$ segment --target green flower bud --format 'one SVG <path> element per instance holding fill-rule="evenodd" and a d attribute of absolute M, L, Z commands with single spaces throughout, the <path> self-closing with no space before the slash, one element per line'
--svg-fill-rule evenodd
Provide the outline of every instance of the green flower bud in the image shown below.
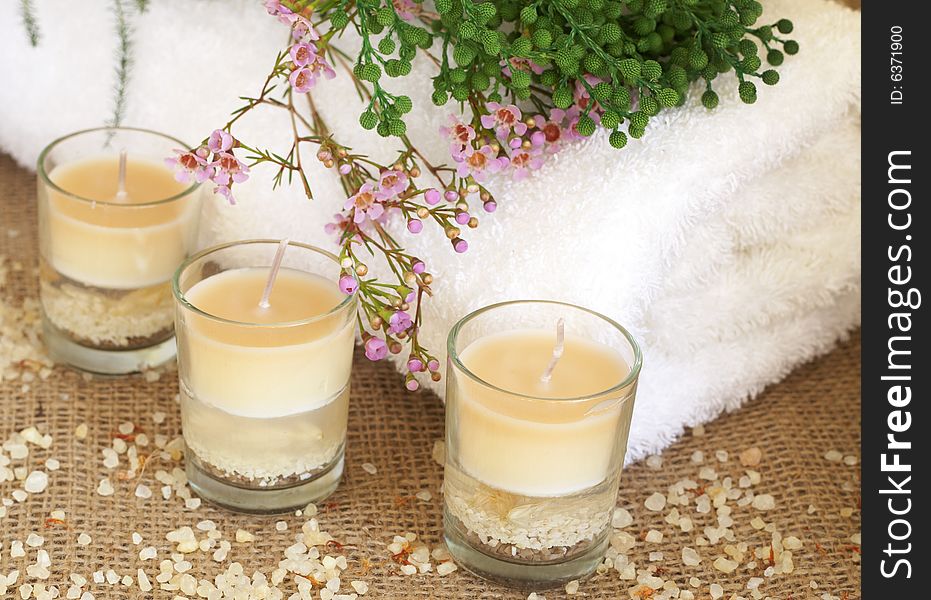
<path fill-rule="evenodd" d="M 592 90 L 592 95 L 596 100 L 600 102 L 604 102 L 608 100 L 611 96 L 612 88 L 610 84 L 606 82 L 602 82 L 595 85 Z"/>
<path fill-rule="evenodd" d="M 378 50 L 381 54 L 388 55 L 392 54 L 396 49 L 396 45 L 393 39 L 386 36 L 379 41 L 378 46 Z"/>
<path fill-rule="evenodd" d="M 552 36 L 548 30 L 542 29 L 537 29 L 532 33 L 531 38 L 534 47 L 541 49 L 549 48 L 553 42 Z"/>
<path fill-rule="evenodd" d="M 449 97 L 445 91 L 437 90 L 432 95 L 431 99 L 435 106 L 441 106 L 445 105 L 448 101 Z"/>
<path fill-rule="evenodd" d="M 471 81 L 473 88 L 480 91 L 486 90 L 490 85 L 491 82 L 489 77 L 484 72 L 478 71 L 472 74 Z"/>
<path fill-rule="evenodd" d="M 758 56 L 747 56 L 741 63 L 742 68 L 747 72 L 753 73 L 757 71 L 760 67 L 762 63 Z"/>
<path fill-rule="evenodd" d="M 727 10 L 722 13 L 718 20 L 719 23 L 722 29 L 727 29 L 735 27 L 739 25 L 739 17 L 737 13 L 731 10 Z"/>
<path fill-rule="evenodd" d="M 702 103 L 706 109 L 710 110 L 716 108 L 719 103 L 719 95 L 714 91 L 708 88 L 703 94 L 701 98 Z"/>
<path fill-rule="evenodd" d="M 643 11 L 644 15 L 651 18 L 655 18 L 659 16 L 667 10 L 667 0 L 646 0 L 646 2 Z"/>
<path fill-rule="evenodd" d="M 623 37 L 623 33 L 619 25 L 614 22 L 606 22 L 602 29 L 602 36 L 605 42 L 610 44 L 619 42 Z"/>
<path fill-rule="evenodd" d="M 532 40 L 526 37 L 519 37 L 512 42 L 510 48 L 512 54 L 519 57 L 528 57 L 532 51 Z"/>
<path fill-rule="evenodd" d="M 711 42 L 714 48 L 721 49 L 726 48 L 730 42 L 729 37 L 725 34 L 720 32 L 716 32 L 711 34 Z"/>
<path fill-rule="evenodd" d="M 529 86 L 524 88 L 518 88 L 513 90 L 515 97 L 520 100 L 528 100 L 530 97 L 530 90 Z"/>
<path fill-rule="evenodd" d="M 693 69 L 699 70 L 704 68 L 708 63 L 708 55 L 700 48 L 691 48 L 688 56 L 689 66 Z"/>
<path fill-rule="evenodd" d="M 518 89 L 530 87 L 531 79 L 530 74 L 527 72 L 519 69 L 511 68 L 511 83 L 514 88 Z"/>
<path fill-rule="evenodd" d="M 739 96 L 742 101 L 747 104 L 753 104 L 757 98 L 757 92 L 755 84 L 749 81 L 742 81 L 739 85 Z"/>
<path fill-rule="evenodd" d="M 773 39 L 772 27 L 768 25 L 764 25 L 757 29 L 757 33 L 762 41 L 767 42 Z"/>
<path fill-rule="evenodd" d="M 776 24 L 778 31 L 782 34 L 788 34 L 792 32 L 794 28 L 793 22 L 788 19 L 780 19 Z"/>
<path fill-rule="evenodd" d="M 397 17 L 393 9 L 387 7 L 383 7 L 378 9 L 375 15 L 376 20 L 381 26 L 388 27 L 393 25 Z"/>
<path fill-rule="evenodd" d="M 486 32 L 491 35 L 483 36 L 482 42 L 485 53 L 496 57 L 501 51 L 501 44 L 497 35 L 491 32 Z"/>
<path fill-rule="evenodd" d="M 590 116 L 586 115 L 581 115 L 577 121 L 576 128 L 579 134 L 586 137 L 591 136 L 595 132 L 596 124 Z"/>
<path fill-rule="evenodd" d="M 784 55 L 781 51 L 776 49 L 768 50 L 767 57 L 767 62 L 771 65 L 775 66 L 779 66 L 783 64 L 784 60 Z"/>
<path fill-rule="evenodd" d="M 389 125 L 387 121 L 382 121 L 378 123 L 376 132 L 383 137 L 389 137 L 390 133 Z"/>
<path fill-rule="evenodd" d="M 456 100 L 461 102 L 467 100 L 469 96 L 469 88 L 464 85 L 456 85 L 452 91 L 452 95 Z"/>
<path fill-rule="evenodd" d="M 406 126 L 403 120 L 397 119 L 389 121 L 388 125 L 389 129 L 389 134 L 398 137 L 403 136 L 406 132 Z"/>
<path fill-rule="evenodd" d="M 657 81 L 662 75 L 662 68 L 660 64 L 653 60 L 647 60 L 642 63 L 641 69 L 641 73 L 644 79 L 651 82 Z"/>
<path fill-rule="evenodd" d="M 641 139 L 645 133 L 645 127 L 637 126 L 638 125 L 631 124 L 628 128 L 628 132 L 629 136 L 635 139 Z"/>
<path fill-rule="evenodd" d="M 660 108 L 659 102 L 655 97 L 646 95 L 641 95 L 640 99 L 639 108 L 641 112 L 649 116 L 654 116 L 659 112 Z"/>
<path fill-rule="evenodd" d="M 628 140 L 627 136 L 624 132 L 615 130 L 611 133 L 609 138 L 609 142 L 611 146 L 617 149 L 625 148 Z"/>
<path fill-rule="evenodd" d="M 362 65 L 359 71 L 359 78 L 365 81 L 372 82 L 377 82 L 381 76 L 381 69 L 377 64 L 371 63 L 367 63 Z"/>
<path fill-rule="evenodd" d="M 680 97 L 679 93 L 675 90 L 670 88 L 663 88 L 656 93 L 657 101 L 664 107 L 672 107 L 678 104 Z"/>
<path fill-rule="evenodd" d="M 560 86 L 553 91 L 552 99 L 555 106 L 562 109 L 568 108 L 573 102 L 573 95 L 569 88 L 565 86 Z"/>
<path fill-rule="evenodd" d="M 786 54 L 793 55 L 797 54 L 799 50 L 799 45 L 797 41 L 793 40 L 787 40 L 784 45 L 783 48 Z"/>
<path fill-rule="evenodd" d="M 779 81 L 780 77 L 778 71 L 771 69 L 763 72 L 761 77 L 763 82 L 767 85 L 776 85 Z"/>
<path fill-rule="evenodd" d="M 479 34 L 479 30 L 477 26 L 471 21 L 465 21 L 460 24 L 459 31 L 459 36 L 464 39 L 475 39 Z"/>
<path fill-rule="evenodd" d="M 453 58 L 457 65 L 464 66 L 471 64 L 475 57 L 475 52 L 471 47 L 460 44 L 455 47 L 453 51 Z"/>
<path fill-rule="evenodd" d="M 341 29 L 348 25 L 349 21 L 349 17 L 345 11 L 334 11 L 330 16 L 331 25 L 333 29 Z"/>
<path fill-rule="evenodd" d="M 395 108 L 402 114 L 405 114 L 411 111 L 413 106 L 412 101 L 409 97 L 405 95 L 401 95 L 396 98 L 394 104 Z"/>
<path fill-rule="evenodd" d="M 642 16 L 635 19 L 633 25 L 634 32 L 638 35 L 645 36 L 655 30 L 656 26 L 656 22 L 654 19 Z"/>
<path fill-rule="evenodd" d="M 402 60 L 399 62 L 400 76 L 405 76 L 409 75 L 412 69 L 412 63 L 407 60 Z"/>
<path fill-rule="evenodd" d="M 633 81 L 639 78 L 641 71 L 641 63 L 635 59 L 625 59 L 618 62 L 618 69 L 623 77 L 627 80 Z"/>
<path fill-rule="evenodd" d="M 559 76 L 557 72 L 553 69 L 549 69 L 540 74 L 540 83 L 547 86 L 551 86 L 555 85 L 558 80 Z"/>
<path fill-rule="evenodd" d="M 641 128 L 645 129 L 649 122 L 649 116 L 645 114 L 642 111 L 638 111 L 631 114 L 629 118 L 631 123 L 631 128 Z"/>
<path fill-rule="evenodd" d="M 621 123 L 623 119 L 617 111 L 611 110 L 606 110 L 602 115 L 601 120 L 601 124 L 604 128 L 609 129 L 613 129 L 617 127 Z"/>
<path fill-rule="evenodd" d="M 606 71 L 606 64 L 597 54 L 588 54 L 584 59 L 584 65 L 587 71 L 595 75 L 603 75 Z"/>
<path fill-rule="evenodd" d="M 401 75 L 400 60 L 395 59 L 391 59 L 385 62 L 385 73 L 390 77 L 398 77 Z"/>
<path fill-rule="evenodd" d="M 611 101 L 614 106 L 615 107 L 622 112 L 626 112 L 630 109 L 631 99 L 630 93 L 628 89 L 624 87 L 618 87 L 614 89 L 611 97 Z"/>
<path fill-rule="evenodd" d="M 401 60 L 410 61 L 416 56 L 416 50 L 413 46 L 407 45 L 402 43 L 398 52 L 398 55 Z"/>
<path fill-rule="evenodd" d="M 717 69 L 712 66 L 713 65 L 708 65 L 702 70 L 701 75 L 705 80 L 712 81 L 717 77 L 718 73 Z"/>
<path fill-rule="evenodd" d="M 369 130 L 374 129 L 378 124 L 379 120 L 377 115 L 374 111 L 367 110 L 360 115 L 359 120 L 360 124 L 364 129 Z"/>
<path fill-rule="evenodd" d="M 435 0 L 435 6 L 438 13 L 442 15 L 446 14 L 450 12 L 453 6 L 453 0 Z"/>
<path fill-rule="evenodd" d="M 537 12 L 535 6 L 527 6 L 520 10 L 520 21 L 529 26 L 537 21 Z"/>
<path fill-rule="evenodd" d="M 752 40 L 748 38 L 744 38 L 739 42 L 738 46 L 740 53 L 746 57 L 751 56 L 756 56 L 758 53 L 758 47 Z"/>
<path fill-rule="evenodd" d="M 484 2 L 480 4 L 473 4 L 473 13 L 478 20 L 482 23 L 487 23 L 496 15 L 496 5 L 492 2 Z"/>

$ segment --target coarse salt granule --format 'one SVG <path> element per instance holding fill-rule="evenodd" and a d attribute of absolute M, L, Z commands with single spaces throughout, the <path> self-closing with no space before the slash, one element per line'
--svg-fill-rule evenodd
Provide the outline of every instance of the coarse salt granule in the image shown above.
<path fill-rule="evenodd" d="M 97 494 L 104 496 L 109 496 L 113 495 L 115 491 L 112 484 L 108 478 L 103 478 L 99 483 L 96 489 Z"/>
<path fill-rule="evenodd" d="M 663 534 L 659 531 L 654 529 L 650 529 L 647 533 L 645 537 L 645 541 L 651 543 L 661 543 L 663 539 Z"/>
<path fill-rule="evenodd" d="M 432 498 L 431 491 L 423 490 L 416 493 L 415 496 L 420 500 L 425 502 L 429 502 Z"/>
<path fill-rule="evenodd" d="M 712 599 L 715 600 L 722 598 L 724 594 L 724 590 L 722 586 L 716 583 L 710 584 L 709 591 Z"/>
<path fill-rule="evenodd" d="M 619 529 L 625 528 L 633 523 L 633 519 L 629 511 L 621 507 L 616 507 L 613 512 L 612 517 L 612 527 Z"/>
<path fill-rule="evenodd" d="M 238 529 L 235 534 L 235 540 L 240 543 L 246 543 L 254 541 L 255 538 L 253 534 L 247 531 L 242 529 Z"/>
<path fill-rule="evenodd" d="M 701 558 L 698 552 L 692 548 L 688 547 L 682 547 L 682 555 L 683 563 L 688 566 L 696 566 L 701 563 Z"/>
<path fill-rule="evenodd" d="M 350 586 L 352 587 L 354 591 L 360 595 L 365 595 L 369 589 L 369 585 L 365 581 L 355 580 L 350 582 Z"/>
<path fill-rule="evenodd" d="M 143 539 L 141 535 L 137 532 L 133 532 L 131 536 L 132 542 L 135 545 L 139 545 L 142 541 Z"/>
<path fill-rule="evenodd" d="M 722 556 L 715 559 L 713 563 L 713 567 L 718 570 L 725 573 L 731 573 L 739 566 L 737 562 L 726 558 Z"/>
<path fill-rule="evenodd" d="M 77 540 L 78 545 L 85 546 L 89 545 L 92 541 L 91 536 L 84 532 L 83 532 L 78 535 Z"/>
<path fill-rule="evenodd" d="M 775 501 L 773 496 L 769 494 L 760 494 L 753 497 L 752 506 L 758 510 L 770 510 L 775 508 Z"/>
<path fill-rule="evenodd" d="M 27 538 L 25 543 L 29 546 L 35 548 L 43 545 L 45 541 L 43 537 L 38 535 L 34 533 L 30 533 Z"/>
<path fill-rule="evenodd" d="M 275 529 L 280 532 L 286 531 L 288 528 L 288 526 L 287 522 L 283 521 L 277 521 L 275 524 Z"/>
<path fill-rule="evenodd" d="M 451 561 L 446 561 L 448 562 L 443 562 L 437 565 L 436 570 L 437 574 L 441 576 L 447 575 L 457 570 L 457 565 Z"/>
<path fill-rule="evenodd" d="M 648 510 L 656 512 L 660 511 L 666 506 L 666 497 L 658 492 L 654 492 L 645 500 L 644 505 Z"/>
<path fill-rule="evenodd" d="M 60 461 L 55 458 L 48 458 L 45 462 L 46 468 L 51 471 L 57 471 L 60 467 Z"/>
<path fill-rule="evenodd" d="M 166 414 L 162 412 L 158 411 L 152 414 L 152 421 L 156 424 L 160 424 L 164 422 L 166 418 Z"/>
<path fill-rule="evenodd" d="M 377 468 L 371 463 L 366 462 L 361 465 L 363 470 L 369 474 L 374 476 L 377 472 Z"/>
<path fill-rule="evenodd" d="M 26 492 L 35 494 L 43 492 L 48 487 L 48 475 L 42 471 L 32 471 L 26 478 L 24 482 L 24 488 Z"/>
<path fill-rule="evenodd" d="M 646 460 L 646 464 L 650 469 L 657 470 L 661 468 L 663 463 L 662 457 L 658 455 L 649 455 Z"/>
<path fill-rule="evenodd" d="M 147 499 L 152 497 L 152 493 L 151 489 L 147 486 L 143 484 L 138 484 L 134 492 L 135 496 L 142 499 Z"/>
<path fill-rule="evenodd" d="M 838 462 L 842 461 L 844 455 L 840 452 L 836 450 L 829 450 L 824 454 L 824 458 L 829 461 L 834 462 Z"/>
<path fill-rule="evenodd" d="M 565 590 L 568 595 L 573 595 L 578 593 L 579 589 L 579 580 L 571 580 L 565 585 Z"/>

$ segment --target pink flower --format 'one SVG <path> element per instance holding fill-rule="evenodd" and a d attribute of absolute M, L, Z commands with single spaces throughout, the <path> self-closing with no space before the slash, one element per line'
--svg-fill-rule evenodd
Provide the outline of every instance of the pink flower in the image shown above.
<path fill-rule="evenodd" d="M 507 167 L 509 161 L 507 157 L 497 157 L 496 154 L 488 144 L 486 144 L 477 150 L 470 148 L 461 158 L 458 164 L 457 173 L 460 177 L 465 177 L 470 175 L 478 181 L 482 181 L 487 178 L 487 175 L 495 173 Z"/>
<path fill-rule="evenodd" d="M 344 208 L 347 210 L 353 210 L 353 221 L 356 223 L 362 223 L 367 219 L 376 220 L 384 214 L 385 210 L 383 204 L 384 199 L 376 190 L 372 183 L 368 182 L 362 185 L 357 192 L 346 201 Z"/>
<path fill-rule="evenodd" d="M 338 213 L 334 215 L 334 222 L 325 224 L 324 231 L 328 234 L 340 236 L 346 230 L 350 220 L 343 214 Z"/>
<path fill-rule="evenodd" d="M 470 147 L 471 141 L 475 139 L 476 133 L 473 127 L 460 121 L 455 116 L 450 115 L 451 127 L 440 127 L 441 134 L 448 137 L 451 141 L 450 146 L 450 152 L 453 158 L 457 159 Z"/>
<path fill-rule="evenodd" d="M 358 289 L 359 285 L 356 278 L 348 274 L 344 274 L 339 278 L 338 285 L 339 288 L 344 294 L 351 295 Z"/>
<path fill-rule="evenodd" d="M 415 19 L 416 15 L 420 13 L 420 6 L 411 0 L 393 0 L 392 3 L 398 16 L 405 21 L 412 21 Z"/>
<path fill-rule="evenodd" d="M 176 170 L 175 175 L 176 180 L 183 183 L 187 183 L 191 181 L 192 177 L 196 182 L 200 183 L 210 178 L 213 174 L 215 170 L 214 166 L 206 160 L 209 155 L 209 150 L 205 147 L 201 147 L 194 151 L 175 150 L 177 157 L 170 157 L 165 159 L 166 165 Z"/>
<path fill-rule="evenodd" d="M 372 336 L 364 342 L 365 355 L 369 360 L 376 361 L 380 360 L 386 357 L 388 353 L 387 343 L 380 338 Z"/>
<path fill-rule="evenodd" d="M 481 116 L 481 122 L 482 126 L 488 129 L 494 129 L 498 138 L 506 138 L 512 129 L 518 136 L 522 135 L 526 132 L 527 128 L 526 124 L 521 121 L 521 111 L 514 105 L 510 105 L 504 106 L 494 102 L 489 102 L 486 107 L 490 110 L 490 114 Z"/>
<path fill-rule="evenodd" d="M 323 57 L 314 53 L 311 59 L 305 66 L 301 66 L 292 71 L 289 77 L 289 81 L 295 92 L 302 93 L 306 93 L 315 86 L 321 74 L 325 79 L 333 79 L 336 75 L 336 73 Z"/>
<path fill-rule="evenodd" d="M 541 156 L 533 154 L 529 149 L 519 148 L 511 155 L 511 166 L 513 170 L 513 176 L 515 180 L 519 180 L 523 179 L 529 174 L 530 170 L 535 170 L 540 168 L 544 164 L 544 160 Z"/>
<path fill-rule="evenodd" d="M 214 153 L 225 152 L 231 149 L 233 144 L 234 138 L 228 132 L 218 129 L 212 132 L 209 138 L 207 146 Z"/>
<path fill-rule="evenodd" d="M 213 182 L 221 186 L 227 186 L 233 183 L 241 183 L 247 180 L 250 172 L 248 166 L 236 158 L 232 153 L 226 152 L 220 152 L 215 155 L 215 160 L 212 164 L 216 167 L 216 173 L 210 178 Z"/>
<path fill-rule="evenodd" d="M 408 313 L 404 311 L 398 311 L 393 313 L 389 319 L 389 323 L 388 332 L 394 334 L 406 331 L 413 325 L 413 321 Z"/>
<path fill-rule="evenodd" d="M 213 189 L 214 193 L 224 196 L 227 200 L 230 205 L 235 205 L 236 203 L 234 196 L 232 194 L 231 188 L 227 185 L 219 185 Z"/>
<path fill-rule="evenodd" d="M 289 51 L 292 60 L 297 67 L 305 67 L 317 57 L 317 49 L 315 45 L 304 42 L 299 42 L 299 43 L 292 45 Z"/>
<path fill-rule="evenodd" d="M 408 178 L 406 174 L 400 171 L 394 170 L 389 170 L 382 173 L 379 180 L 379 186 L 386 196 L 395 196 L 405 191 L 408 186 Z"/>

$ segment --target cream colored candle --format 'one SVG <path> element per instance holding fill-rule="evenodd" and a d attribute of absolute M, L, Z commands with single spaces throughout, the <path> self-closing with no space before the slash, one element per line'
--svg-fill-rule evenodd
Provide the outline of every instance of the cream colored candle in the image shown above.
<path fill-rule="evenodd" d="M 620 384 L 631 369 L 617 351 L 569 332 L 565 336 L 564 352 L 546 383 L 541 378 L 552 358 L 555 340 L 554 330 L 525 329 L 500 332 L 475 340 L 460 353 L 460 361 L 473 374 L 498 390 L 485 386 L 461 374 L 458 380 L 457 445 L 460 464 L 464 471 L 488 486 L 518 495 L 551 497 L 575 493 L 601 483 L 611 471 L 611 462 L 618 440 L 618 421 L 632 405 L 621 403 L 621 393 L 580 400 L 557 400 L 595 395 Z"/>
<path fill-rule="evenodd" d="M 335 283 L 320 276 L 289 268 L 280 269 L 266 308 L 258 306 L 269 275 L 269 268 L 237 268 L 219 273 L 196 283 L 184 296 L 198 310 L 232 323 L 195 314 L 186 317 L 185 332 L 187 378 L 193 394 L 197 399 L 230 414 L 261 419 L 280 417 L 312 410 L 332 400 L 348 383 L 354 339 L 353 323 L 332 319 L 299 323 L 292 326 L 260 327 L 264 325 L 300 322 L 328 313 L 346 299 Z M 243 323 L 260 325 L 251 328 Z"/>
<path fill-rule="evenodd" d="M 176 268 L 185 258 L 196 231 L 198 203 L 192 199 L 162 202 L 183 193 L 190 185 L 176 181 L 171 171 L 160 163 L 133 157 L 130 149 L 126 172 L 125 194 L 118 194 L 118 158 L 114 156 L 95 157 L 59 164 L 48 173 L 49 179 L 67 195 L 50 187 L 45 208 L 48 226 L 48 249 L 46 258 L 57 272 L 74 281 L 89 286 L 121 290 L 141 288 L 167 282 Z"/>

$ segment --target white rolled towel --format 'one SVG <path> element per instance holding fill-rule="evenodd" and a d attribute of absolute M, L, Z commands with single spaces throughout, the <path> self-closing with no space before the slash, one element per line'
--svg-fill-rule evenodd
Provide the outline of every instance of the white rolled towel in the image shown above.
<path fill-rule="evenodd" d="M 760 89 L 756 105 L 742 105 L 731 76 L 715 81 L 723 100 L 716 111 L 705 111 L 695 100 L 654 120 L 646 136 L 622 151 L 611 150 L 603 134 L 566 149 L 527 180 L 492 182 L 500 209 L 469 234 L 470 252 L 456 256 L 440 232 L 424 231 L 408 247 L 425 258 L 436 276 L 435 297 L 426 303 L 423 342 L 441 354 L 449 326 L 465 313 L 495 301 L 524 297 L 551 298 L 583 304 L 625 323 L 643 342 L 646 360 L 631 439 L 631 459 L 659 450 L 682 431 L 744 401 L 800 362 L 828 349 L 840 335 L 858 322 L 858 184 L 851 165 L 859 162 L 858 133 L 853 130 L 859 113 L 859 14 L 825 0 L 766 0 L 763 22 L 790 17 L 802 50 L 782 65 L 780 85 Z M 161 0 L 132 20 L 134 64 L 126 96 L 125 123 L 161 130 L 194 142 L 224 122 L 242 94 L 255 94 L 286 34 L 255 0 Z M 102 124 L 111 113 L 116 39 L 109 2 L 89 0 L 76 12 L 66 0 L 36 2 L 41 39 L 37 48 L 29 46 L 13 2 L 0 5 L 0 57 L 6 85 L 0 87 L 0 147 L 28 166 L 50 139 L 77 129 Z M 345 199 L 333 175 L 313 166 L 311 177 L 317 199 L 309 203 L 297 187 L 271 192 L 271 169 L 256 168 L 232 208 L 220 201 L 207 204 L 201 243 L 255 236 L 287 237 L 333 247 L 322 228 Z M 385 160 L 391 158 L 392 145 L 356 126 L 359 106 L 347 77 L 338 77 L 315 90 L 316 102 L 340 141 Z M 412 96 L 418 111 L 408 124 L 411 137 L 436 163 L 445 161 L 446 144 L 436 133 L 449 111 L 429 105 L 430 62 L 421 59 L 410 77 L 391 86 Z M 268 109 L 242 120 L 238 135 L 265 148 L 287 148 L 289 134 L 286 116 Z"/>

